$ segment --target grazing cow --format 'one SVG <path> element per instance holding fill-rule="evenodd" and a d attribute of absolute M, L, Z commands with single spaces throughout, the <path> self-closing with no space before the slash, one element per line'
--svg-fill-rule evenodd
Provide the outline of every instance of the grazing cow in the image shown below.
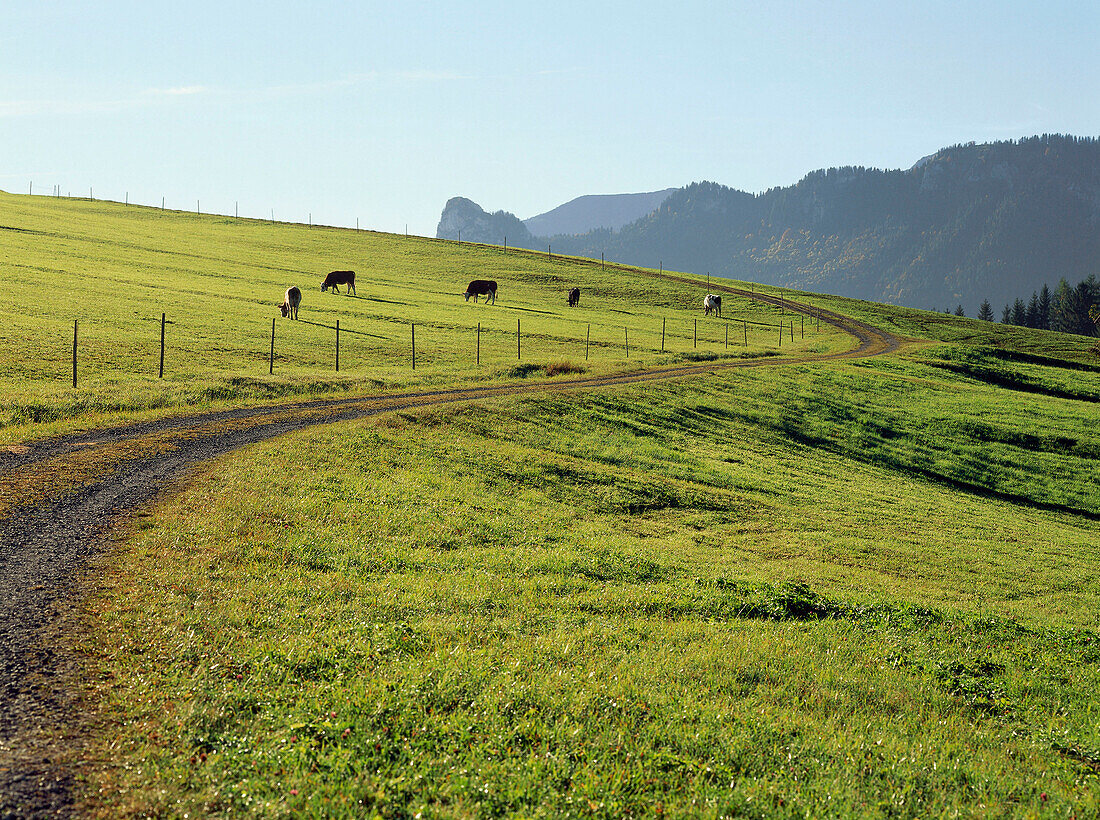
<path fill-rule="evenodd" d="M 302 295 L 300 290 L 297 286 L 292 286 L 285 291 L 283 304 L 280 306 L 281 312 L 283 317 L 288 317 L 296 321 L 298 317 L 298 309 L 301 302 Z"/>
<path fill-rule="evenodd" d="M 355 271 L 346 270 L 344 271 L 333 271 L 328 274 L 320 287 L 323 292 L 331 288 L 334 293 L 339 293 L 338 285 L 347 285 L 347 295 L 356 294 L 355 285 Z"/>
<path fill-rule="evenodd" d="M 472 294 L 476 303 L 479 295 L 485 295 L 488 303 L 490 299 L 494 305 L 497 288 L 497 282 L 489 280 L 475 280 L 470 282 L 464 294 L 465 300 L 468 301 Z"/>
<path fill-rule="evenodd" d="M 580 296 L 580 291 L 578 287 L 573 287 L 568 294 L 568 307 L 575 307 L 579 304 Z"/>
<path fill-rule="evenodd" d="M 714 312 L 716 316 L 721 317 L 721 296 L 714 294 L 707 294 L 704 298 L 703 302 L 704 314 L 709 316 L 711 312 Z"/>

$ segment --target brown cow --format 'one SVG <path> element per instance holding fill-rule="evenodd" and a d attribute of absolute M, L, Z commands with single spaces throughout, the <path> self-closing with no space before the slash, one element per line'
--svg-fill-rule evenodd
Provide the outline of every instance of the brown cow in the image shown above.
<path fill-rule="evenodd" d="M 580 296 L 580 291 L 578 287 L 573 287 L 568 294 L 568 307 L 575 307 L 579 304 Z"/>
<path fill-rule="evenodd" d="M 292 286 L 285 291 L 284 297 L 284 301 L 280 308 L 283 318 L 288 317 L 296 321 L 298 317 L 298 309 L 301 302 L 302 295 L 300 290 L 297 286 Z"/>

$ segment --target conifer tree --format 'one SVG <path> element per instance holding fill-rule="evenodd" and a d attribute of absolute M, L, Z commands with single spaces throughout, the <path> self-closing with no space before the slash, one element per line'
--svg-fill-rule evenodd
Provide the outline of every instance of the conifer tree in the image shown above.
<path fill-rule="evenodd" d="M 963 308 L 961 304 L 958 304 L 953 314 L 959 317 L 964 317 L 965 313 Z"/>
<path fill-rule="evenodd" d="M 1053 330 L 1072 333 L 1072 320 L 1069 318 L 1073 311 L 1073 293 L 1064 277 L 1062 277 L 1056 289 L 1052 301 L 1052 307 L 1051 326 Z"/>
<path fill-rule="evenodd" d="M 994 317 L 993 311 L 988 299 L 984 299 L 980 307 L 976 318 L 985 321 L 993 322 Z"/>
<path fill-rule="evenodd" d="M 1006 303 L 1003 310 L 1001 322 L 1006 325 L 1011 323 L 1011 311 L 1010 306 Z"/>
<path fill-rule="evenodd" d="M 1041 329 L 1048 330 L 1051 328 L 1051 316 L 1052 298 L 1048 286 L 1044 284 L 1039 294 L 1038 308 L 1039 308 L 1038 322 L 1037 326 Z"/>
<path fill-rule="evenodd" d="M 1039 301 L 1037 292 L 1033 291 L 1033 294 L 1029 302 L 1026 310 L 1025 323 L 1027 327 L 1035 328 L 1039 327 Z"/>
<path fill-rule="evenodd" d="M 1013 304 L 1011 322 L 1015 326 L 1026 326 L 1027 314 L 1027 309 L 1023 299 L 1017 298 Z"/>

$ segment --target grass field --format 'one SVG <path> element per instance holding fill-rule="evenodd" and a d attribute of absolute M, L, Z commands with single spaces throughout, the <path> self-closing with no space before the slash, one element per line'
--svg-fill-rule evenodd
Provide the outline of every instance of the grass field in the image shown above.
<path fill-rule="evenodd" d="M 824 352 L 848 347 L 851 338 L 828 327 L 804 329 L 798 318 L 769 305 L 726 296 L 726 322 L 700 316 L 705 285 L 663 283 L 614 267 L 489 246 L 175 212 L 111 203 L 0 194 L 0 279 L 8 296 L 0 308 L 0 339 L 8 372 L 0 395 L 0 427 L 66 422 L 100 424 L 111 414 L 276 398 L 286 395 L 523 377 L 562 362 L 597 373 L 705 355 L 768 356 L 779 350 L 778 324 L 795 321 L 795 338 L 785 337 L 782 350 Z M 299 322 L 279 319 L 276 329 L 274 375 L 269 375 L 272 325 L 287 286 L 299 285 L 304 295 Z M 329 269 L 357 270 L 357 298 L 320 292 L 319 284 Z M 493 278 L 501 284 L 496 305 L 488 306 L 462 300 L 466 285 L 473 278 Z M 166 319 L 165 378 L 159 379 L 161 313 Z M 575 284 L 583 289 L 580 308 L 566 308 L 566 291 Z M 77 389 L 72 388 L 73 321 L 77 321 Z M 340 323 L 340 373 L 335 372 L 336 322 Z M 35 434 L 33 429 L 8 430 L 8 439 Z M 417 361 L 412 370 L 412 326 L 415 322 Z"/>
<path fill-rule="evenodd" d="M 1100 365 L 1089 340 L 826 297 L 799 296 L 924 341 L 875 359 L 727 371 L 692 380 L 454 405 L 332 425 L 246 448 L 209 465 L 175 495 L 132 519 L 124 538 L 98 560 L 70 635 L 86 663 L 93 735 L 75 754 L 91 815 L 182 817 L 1093 817 L 1100 813 L 1100 482 Z M 562 287 L 593 267 L 486 248 L 296 227 L 183 217 L 157 240 L 212 262 L 166 276 L 157 296 L 209 278 L 201 293 L 215 293 L 227 259 L 265 248 L 284 265 L 251 297 L 253 269 L 241 261 L 233 300 L 270 328 L 269 297 L 287 273 L 347 266 L 352 244 L 406 274 L 447 332 L 494 309 L 466 305 L 448 289 L 482 265 L 514 265 L 509 275 L 559 313 L 556 329 L 571 321 Z M 168 408 L 219 385 L 228 401 L 298 389 L 361 389 L 415 378 L 397 366 L 364 363 L 346 382 L 304 369 L 268 379 L 260 356 L 233 377 L 196 362 L 189 378 L 167 388 L 142 375 L 100 375 L 134 412 L 148 389 Z M 633 307 L 640 335 L 666 313 L 686 325 L 698 311 L 695 289 L 608 270 L 590 286 L 629 303 L 645 291 L 649 308 Z M 27 371 L 6 395 L 29 406 L 33 398 L 75 424 L 96 419 L 66 388 Z M 73 211 L 86 247 L 121 221 L 169 217 L 106 204 L 28 202 Z M 415 379 L 515 378 L 514 363 L 463 364 L 458 344 Z M 316 293 L 331 320 L 400 325 L 403 315 L 372 304 Z M 86 265 L 138 275 L 140 252 L 119 239 L 111 264 Z M 826 334 L 805 339 L 806 350 L 846 348 L 851 340 Z M 231 336 L 233 309 L 217 307 L 227 351 L 248 347 Z M 155 303 L 119 308 L 106 290 L 105 315 L 147 314 Z M 608 346 L 590 368 L 629 366 Z M 68 321 L 61 306 L 48 308 L 60 329 Z M 674 357 L 696 350 L 682 333 Z M 638 361 L 667 361 L 650 349 Z"/>
<path fill-rule="evenodd" d="M 126 548 L 106 563 L 87 649 L 107 678 L 112 729 L 95 756 L 125 762 L 95 773 L 108 813 L 298 816 L 903 816 L 1093 816 L 1100 759 L 1100 524 L 1095 404 L 1000 389 L 924 362 L 895 360 L 888 366 L 836 365 L 738 373 L 711 380 L 444 409 L 346 425 L 263 445 L 228 459 L 138 527 Z M 990 407 L 981 438 L 961 424 L 974 404 Z M 1077 447 L 1051 447 L 1042 430 L 1064 424 Z"/>

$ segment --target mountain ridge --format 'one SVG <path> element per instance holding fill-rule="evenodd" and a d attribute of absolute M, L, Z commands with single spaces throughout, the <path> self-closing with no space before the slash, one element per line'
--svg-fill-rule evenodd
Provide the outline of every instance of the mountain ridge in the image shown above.
<path fill-rule="evenodd" d="M 654 210 L 678 188 L 668 188 L 659 191 L 640 193 L 583 195 L 549 211 L 524 220 L 524 224 L 534 236 L 550 236 L 583 234 L 597 228 L 606 228 L 617 230 Z"/>
<path fill-rule="evenodd" d="M 1093 138 L 1054 134 L 983 144 L 969 143 L 950 146 L 922 158 L 907 170 L 886 170 L 856 166 L 814 170 L 793 185 L 751 194 L 711 182 L 696 182 L 673 191 L 655 210 L 617 229 L 596 228 L 583 234 L 553 236 L 553 248 L 559 252 L 646 266 L 723 276 L 921 308 L 962 306 L 973 316 L 983 298 L 998 304 L 1065 278 L 1073 283 L 1100 269 L 1100 142 Z M 511 246 L 545 249 L 549 238 L 528 232 L 508 237 Z M 508 213 L 493 214 L 496 234 L 477 238 L 463 230 L 463 238 L 500 245 Z"/>

